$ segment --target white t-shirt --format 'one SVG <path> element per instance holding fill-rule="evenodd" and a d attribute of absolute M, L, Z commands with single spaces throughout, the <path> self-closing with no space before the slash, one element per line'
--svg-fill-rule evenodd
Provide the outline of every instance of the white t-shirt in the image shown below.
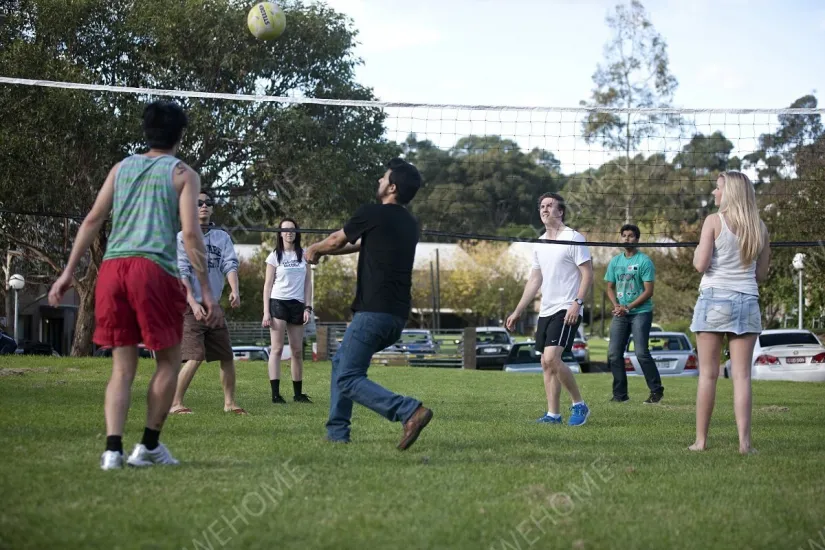
<path fill-rule="evenodd" d="M 580 265 L 591 259 L 589 249 L 582 245 L 567 245 L 544 243 L 535 243 L 533 251 L 533 269 L 540 269 L 542 276 L 540 317 L 548 317 L 561 310 L 568 309 L 578 296 L 579 288 L 582 278 L 579 269 Z M 559 232 L 555 240 L 563 240 L 579 242 L 586 242 L 584 236 L 567 226 Z M 550 239 L 546 232 L 539 239 Z"/>
<path fill-rule="evenodd" d="M 302 255 L 301 261 L 297 261 L 297 254 L 293 251 L 283 251 L 282 260 L 279 264 L 275 250 L 266 258 L 266 263 L 276 267 L 276 274 L 271 293 L 271 298 L 279 300 L 297 300 L 303 303 L 305 300 L 305 281 L 307 270 L 307 265 Z"/>

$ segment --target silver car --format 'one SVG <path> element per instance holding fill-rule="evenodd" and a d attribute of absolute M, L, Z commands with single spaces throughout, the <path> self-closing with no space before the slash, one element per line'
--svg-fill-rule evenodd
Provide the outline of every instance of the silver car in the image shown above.
<path fill-rule="evenodd" d="M 697 354 L 687 334 L 679 332 L 662 332 L 651 332 L 648 341 L 649 350 L 661 376 L 670 376 L 693 377 L 698 376 L 698 361 Z M 643 372 L 635 355 L 633 339 L 631 338 L 624 354 L 625 371 L 628 376 L 636 375 L 643 376 Z"/>
<path fill-rule="evenodd" d="M 504 364 L 504 371 L 518 373 L 541 373 L 542 369 L 540 361 L 540 354 L 535 350 L 535 341 L 526 341 L 513 344 Z M 575 373 L 581 372 L 579 363 L 571 352 L 564 352 L 562 356 L 563 362 Z"/>

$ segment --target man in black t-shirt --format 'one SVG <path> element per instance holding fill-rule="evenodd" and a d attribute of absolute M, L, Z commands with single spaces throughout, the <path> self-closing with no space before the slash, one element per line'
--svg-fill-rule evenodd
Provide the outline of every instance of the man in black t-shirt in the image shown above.
<path fill-rule="evenodd" d="M 402 422 L 405 434 L 397 447 L 403 451 L 413 444 L 432 417 L 432 411 L 424 407 L 419 400 L 393 393 L 368 379 L 367 370 L 373 355 L 398 341 L 410 313 L 413 263 L 419 236 L 418 223 L 405 207 L 414 197 L 421 185 L 421 176 L 416 168 L 401 159 L 392 159 L 379 183 L 377 197 L 380 204 L 363 205 L 342 228 L 321 242 L 310 246 L 305 252 L 307 263 L 316 263 L 321 256 L 347 254 L 359 251 L 356 294 L 352 306 L 354 316 L 332 361 L 330 412 L 327 424 L 327 440 L 335 442 L 349 442 L 353 400 L 390 420 Z"/>

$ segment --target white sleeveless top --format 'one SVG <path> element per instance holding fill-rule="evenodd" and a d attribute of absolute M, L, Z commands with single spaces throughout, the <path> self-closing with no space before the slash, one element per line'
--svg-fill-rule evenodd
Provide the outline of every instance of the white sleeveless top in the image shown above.
<path fill-rule="evenodd" d="M 756 280 L 756 261 L 752 262 L 748 267 L 743 266 L 740 257 L 739 240 L 738 236 L 731 232 L 725 221 L 724 217 L 720 212 L 719 217 L 722 224 L 721 232 L 714 242 L 713 253 L 710 266 L 703 275 L 700 285 L 700 289 L 713 288 L 735 291 L 750 295 L 758 295 L 758 286 Z"/>

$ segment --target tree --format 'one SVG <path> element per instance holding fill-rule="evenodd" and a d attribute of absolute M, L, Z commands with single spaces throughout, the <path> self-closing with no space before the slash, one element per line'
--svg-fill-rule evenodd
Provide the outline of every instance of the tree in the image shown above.
<path fill-rule="evenodd" d="M 258 41 L 244 30 L 248 3 L 237 0 L 206 0 L 197 6 L 197 17 L 192 18 L 192 5 L 187 2 L 79 0 L 68 4 L 60 0 L 16 0 L 0 6 L 0 73 L 19 77 L 156 88 L 209 90 L 217 92 L 369 100 L 374 95 L 354 81 L 354 67 L 361 61 L 353 56 L 356 35 L 349 20 L 322 4 L 283 3 L 290 25 L 279 41 Z M 375 109 L 235 101 L 181 99 L 191 119 L 180 156 L 202 175 L 203 186 L 233 201 L 224 207 L 225 220 L 232 225 L 269 225 L 284 213 L 326 223 L 371 197 L 384 163 L 400 149 L 384 139 L 384 113 Z M 141 151 L 140 115 L 146 96 L 7 86 L 0 89 L 0 192 L 3 209 L 49 211 L 81 216 L 88 211 L 108 169 L 125 155 Z M 2 215 L 0 236 L 50 267 L 55 278 L 65 264 L 64 234 L 71 239 L 78 226 L 77 220 L 27 219 L 20 216 Z M 105 246 L 105 233 L 96 242 L 73 282 L 81 300 L 72 355 L 90 354 L 93 325 L 93 290 Z"/>
<path fill-rule="evenodd" d="M 628 5 L 616 5 L 615 13 L 607 17 L 607 24 L 613 32 L 613 38 L 605 47 L 605 64 L 599 64 L 592 78 L 595 84 L 590 101 L 580 101 L 581 105 L 593 108 L 670 108 L 678 80 L 670 74 L 666 43 L 650 21 L 641 2 L 633 0 Z M 655 114 L 619 114 L 595 110 L 588 113 L 583 122 L 583 135 L 587 143 L 599 142 L 608 149 L 622 151 L 625 157 L 617 164 L 623 174 L 618 191 L 623 198 L 625 223 L 631 223 L 634 218 L 632 209 L 636 189 L 641 187 L 637 171 L 638 163 L 633 163 L 631 155 L 644 140 L 662 135 L 666 128 L 678 124 L 678 117 Z"/>
<path fill-rule="evenodd" d="M 229 282 L 226 283 L 221 301 L 221 305 L 224 310 L 227 321 L 261 321 L 263 313 L 263 292 L 265 277 L 266 265 L 265 261 L 268 251 L 263 249 L 250 260 L 241 261 L 238 267 L 239 289 L 241 304 L 239 308 L 234 309 L 229 306 Z"/>
<path fill-rule="evenodd" d="M 774 132 L 760 135 L 758 151 L 744 157 L 745 166 L 757 169 L 758 202 L 762 208 L 762 216 L 769 229 L 772 241 L 821 241 L 825 232 L 825 224 L 820 213 L 825 205 L 822 198 L 825 193 L 825 134 L 820 115 L 786 114 L 778 116 L 778 125 Z M 769 279 L 761 286 L 761 300 L 766 323 L 775 322 L 780 314 L 796 308 L 798 287 L 794 282 L 795 272 L 791 266 L 794 255 L 799 252 L 807 254 L 804 278 L 806 295 L 810 302 L 810 310 L 820 312 L 825 306 L 822 290 L 825 285 L 825 253 L 821 246 L 809 249 L 785 247 L 773 249 Z M 818 99 L 808 94 L 794 101 L 790 108 L 816 108 Z"/>
<path fill-rule="evenodd" d="M 442 307 L 453 308 L 458 314 L 473 323 L 484 323 L 490 320 L 498 320 L 510 313 L 520 299 L 526 282 L 525 266 L 508 253 L 506 244 L 492 242 L 465 242 L 461 244 L 467 253 L 466 257 L 460 257 L 442 270 Z M 461 313 L 467 311 L 471 313 Z"/>
<path fill-rule="evenodd" d="M 315 270 L 314 279 L 314 292 L 315 314 L 323 321 L 345 321 L 350 319 L 351 315 L 350 308 L 356 293 L 356 269 L 357 255 L 324 257 Z"/>
<path fill-rule="evenodd" d="M 542 192 L 559 190 L 562 183 L 558 161 L 552 153 L 539 149 L 524 153 L 514 141 L 495 136 L 469 136 L 461 138 L 449 151 L 441 151 L 429 141 L 418 142 L 412 134 L 405 143 L 403 149 L 408 159 L 417 165 L 425 182 L 425 186 L 410 207 L 425 229 L 480 233 L 496 233 L 498 229 L 510 225 L 527 225 L 537 217 L 536 199 Z"/>

